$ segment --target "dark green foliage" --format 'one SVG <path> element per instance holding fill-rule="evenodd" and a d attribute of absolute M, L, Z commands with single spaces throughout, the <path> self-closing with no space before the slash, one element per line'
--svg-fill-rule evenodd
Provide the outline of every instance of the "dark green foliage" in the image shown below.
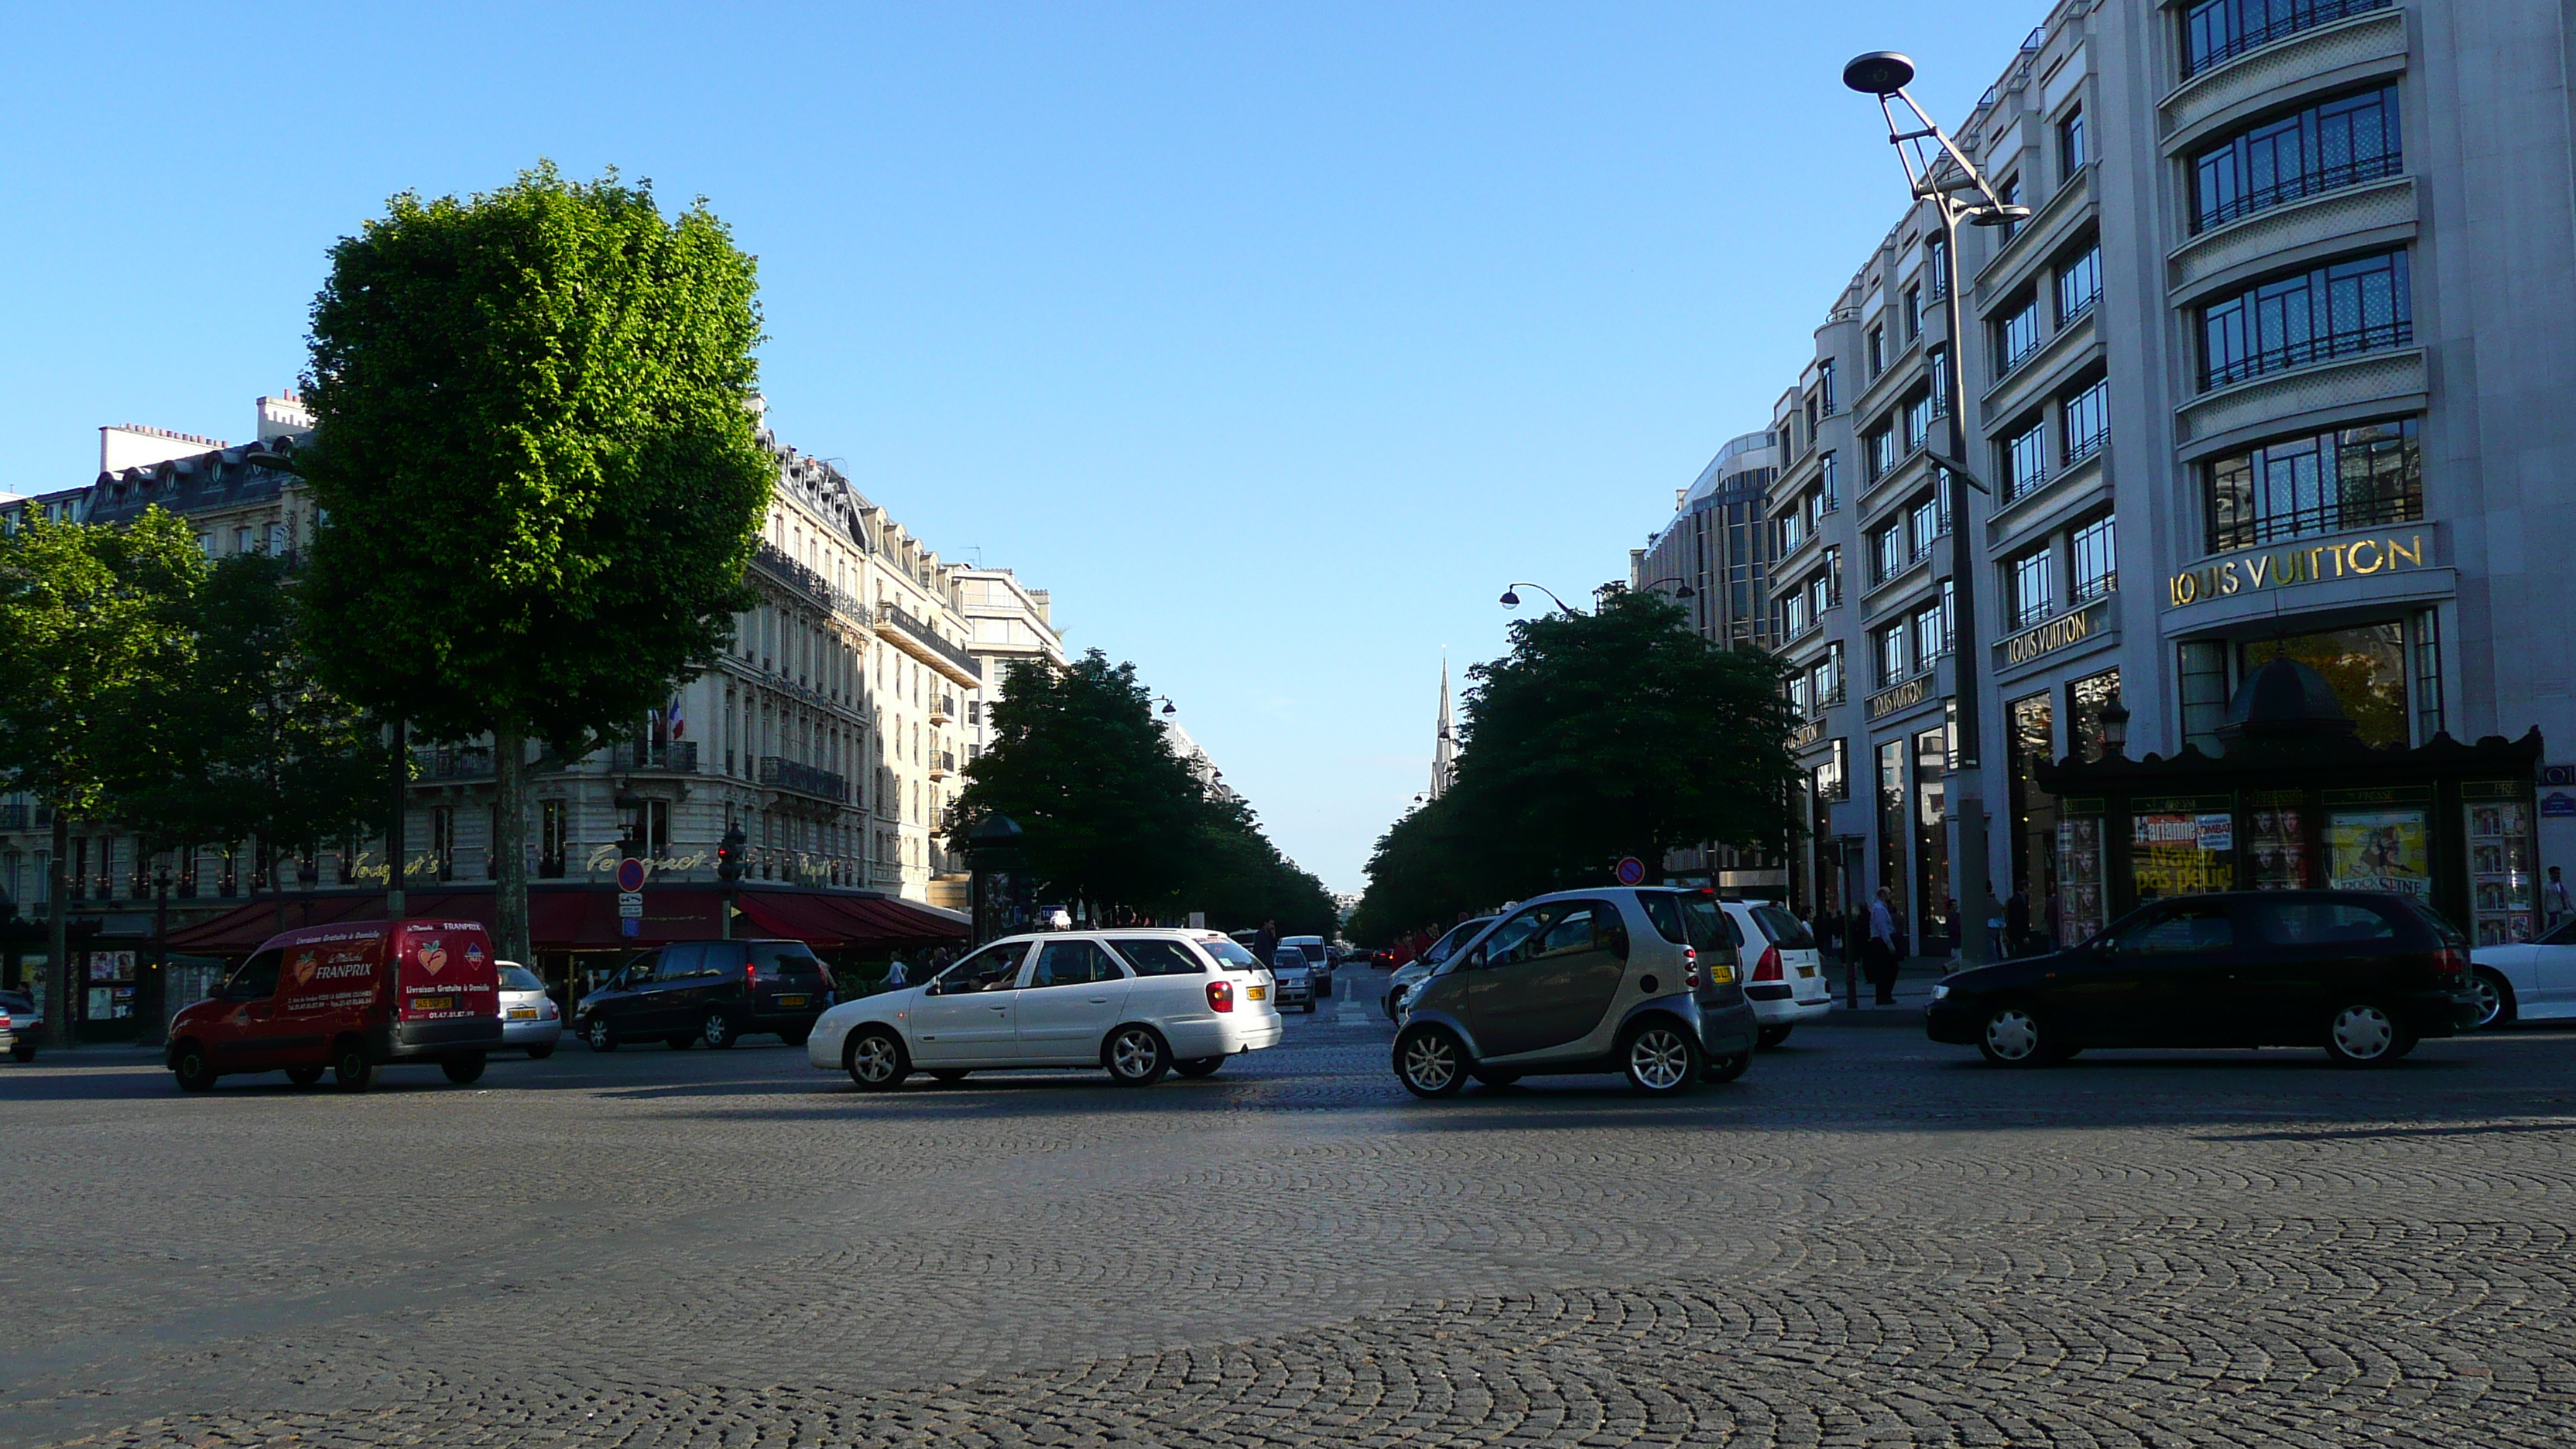
<path fill-rule="evenodd" d="M 1584 884 L 1606 883 L 1617 859 L 1632 854 L 1656 871 L 1667 849 L 1703 844 L 1776 849 L 1793 826 L 1789 792 L 1799 773 L 1786 741 L 1794 722 L 1780 688 L 1785 669 L 1774 656 L 1756 649 L 1723 650 L 1689 628 L 1682 609 L 1650 594 L 1613 592 L 1594 615 L 1542 617 L 1514 623 L 1510 655 L 1471 669 L 1455 783 L 1446 794 L 1389 829 L 1369 863 L 1370 887 L 1353 925 L 1355 940 L 1384 940 L 1463 910 Z"/>
<path fill-rule="evenodd" d="M 1046 897 L 1137 908 L 1170 918 L 1197 909 L 1221 930 L 1279 917 L 1285 930 L 1331 935 L 1333 908 L 1320 883 L 1279 856 L 1241 800 L 1211 796 L 1173 751 L 1132 664 L 1113 665 L 1096 649 L 1062 670 L 1034 663 L 1014 666 L 992 711 L 994 744 L 966 770 L 969 783 L 951 810 L 952 847 L 962 851 L 971 826 L 993 814 L 1009 816 L 1025 831 L 1024 854 Z"/>

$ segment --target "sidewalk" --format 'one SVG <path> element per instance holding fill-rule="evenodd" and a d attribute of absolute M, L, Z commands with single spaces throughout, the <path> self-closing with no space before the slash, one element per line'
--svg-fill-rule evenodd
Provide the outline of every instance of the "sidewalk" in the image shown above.
<path fill-rule="evenodd" d="M 1835 1009 L 1829 1016 L 1807 1025 L 1811 1028 L 1845 1026 L 1921 1028 L 1933 988 L 1949 968 L 1946 958 L 1923 956 L 1912 957 L 1902 964 L 1895 990 L 1896 1004 L 1887 1007 L 1874 1004 L 1874 990 L 1866 978 L 1858 975 L 1856 967 L 1848 967 L 1828 956 L 1823 965 L 1830 982 Z M 1858 979 L 1858 1008 L 1849 1007 L 1849 980 Z"/>

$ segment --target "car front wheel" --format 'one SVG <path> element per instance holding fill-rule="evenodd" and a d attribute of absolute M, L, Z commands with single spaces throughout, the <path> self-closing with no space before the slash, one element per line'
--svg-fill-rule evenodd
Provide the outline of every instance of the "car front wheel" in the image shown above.
<path fill-rule="evenodd" d="M 186 1042 L 172 1058 L 172 1069 L 176 1082 L 184 1091 L 198 1092 L 209 1090 L 215 1083 L 217 1076 L 204 1049 L 194 1042 Z"/>
<path fill-rule="evenodd" d="M 870 1028 L 856 1037 L 848 1050 L 847 1068 L 855 1084 L 864 1091 L 883 1091 L 899 1087 L 911 1070 L 907 1055 L 900 1041 L 886 1028 Z"/>
<path fill-rule="evenodd" d="M 595 1052 L 613 1052 L 618 1046 L 618 1037 L 612 1024 L 603 1016 L 594 1016 L 588 1022 L 584 1032 L 584 1040 L 589 1049 Z"/>
<path fill-rule="evenodd" d="M 2373 1003 L 2354 1003 L 2337 1010 L 2329 1020 L 2324 1043 L 2330 1058 L 2339 1065 L 2358 1067 L 2389 1065 L 2407 1053 L 2413 1044 L 2384 1009 Z"/>
<path fill-rule="evenodd" d="M 732 1018 L 723 1010 L 711 1010 L 701 1022 L 699 1037 L 710 1050 L 720 1050 L 730 1048 L 737 1039 L 738 1030 Z"/>
<path fill-rule="evenodd" d="M 478 1053 L 470 1056 L 449 1058 L 441 1062 L 442 1071 L 449 1082 L 460 1085 L 470 1084 L 478 1080 L 484 1073 L 487 1063 L 485 1055 Z"/>
<path fill-rule="evenodd" d="M 2015 1004 L 1997 1007 L 1987 1015 L 1979 1036 L 1979 1049 L 1988 1062 L 1999 1066 L 2022 1067 L 2041 1065 L 2051 1060 L 2052 1044 L 2042 1019 L 2030 1007 Z"/>
<path fill-rule="evenodd" d="M 1698 1084 L 1704 1066 L 1701 1050 L 1689 1031 L 1676 1024 L 1658 1021 L 1649 1023 L 1632 1035 L 1623 1056 L 1623 1068 L 1631 1086 L 1650 1095 L 1665 1096 L 1683 1092 Z"/>
<path fill-rule="evenodd" d="M 333 1066 L 336 1088 L 346 1092 L 366 1091 L 372 1083 L 375 1069 L 362 1044 L 353 1040 L 342 1042 L 333 1052 Z"/>
<path fill-rule="evenodd" d="M 2473 974 L 2471 985 L 2479 1011 L 2477 1029 L 2485 1029 L 2511 1023 L 2516 1017 L 2515 1003 L 2510 988 L 2500 975 L 2482 967 Z"/>
<path fill-rule="evenodd" d="M 1159 1034 L 1149 1027 L 1129 1025 L 1112 1034 L 1104 1049 L 1104 1061 L 1114 1081 L 1123 1086 L 1146 1087 L 1158 1082 L 1170 1069 L 1170 1054 Z"/>
<path fill-rule="evenodd" d="M 1396 1075 L 1409 1092 L 1424 1098 L 1446 1097 L 1459 1091 L 1468 1077 L 1469 1065 L 1465 1051 L 1458 1038 L 1444 1027 L 1426 1025 L 1411 1027 L 1398 1037 L 1393 1050 Z"/>

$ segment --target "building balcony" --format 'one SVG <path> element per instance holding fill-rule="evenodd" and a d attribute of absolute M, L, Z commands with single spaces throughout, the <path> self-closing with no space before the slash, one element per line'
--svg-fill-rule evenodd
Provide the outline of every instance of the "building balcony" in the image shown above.
<path fill-rule="evenodd" d="M 955 757 L 952 752 L 943 751 L 932 754 L 929 765 L 929 778 L 935 781 L 946 779 L 955 772 Z"/>
<path fill-rule="evenodd" d="M 644 741 L 621 743 L 614 747 L 613 768 L 620 772 L 647 773 L 678 773 L 695 774 L 699 770 L 697 742 L 673 740 L 659 743 Z"/>
<path fill-rule="evenodd" d="M 415 782 L 464 782 L 493 779 L 495 772 L 493 757 L 488 747 L 423 747 L 412 751 L 416 771 Z"/>
<path fill-rule="evenodd" d="M 873 619 L 878 636 L 960 687 L 975 688 L 982 684 L 979 661 L 968 650 L 942 637 L 929 621 L 919 618 L 889 600 L 878 605 Z"/>
<path fill-rule="evenodd" d="M 932 697 L 929 708 L 929 721 L 935 725 L 943 725 L 952 722 L 956 716 L 957 706 L 954 696 L 941 694 Z"/>
<path fill-rule="evenodd" d="M 24 802 L 0 803 L 0 830 L 25 830 L 30 828 L 30 806 Z"/>
<path fill-rule="evenodd" d="M 764 756 L 758 760 L 756 782 L 764 787 L 778 789 L 839 804 L 847 804 L 850 798 L 847 780 L 842 775 L 775 756 Z"/>

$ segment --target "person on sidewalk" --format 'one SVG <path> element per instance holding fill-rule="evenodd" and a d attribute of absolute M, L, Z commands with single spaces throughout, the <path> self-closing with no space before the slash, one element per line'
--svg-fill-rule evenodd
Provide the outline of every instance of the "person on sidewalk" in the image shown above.
<path fill-rule="evenodd" d="M 2546 928 L 2553 929 L 2576 914 L 2576 901 L 2571 901 L 2570 889 L 2563 877 L 2561 867 L 2554 865 L 2547 868 L 2547 879 L 2542 890 L 2542 904 Z"/>
<path fill-rule="evenodd" d="M 1896 942 L 1896 927 L 1890 906 L 1891 894 L 1887 887 L 1880 887 L 1869 908 L 1869 939 L 1864 949 L 1865 970 L 1874 989 L 1876 1004 L 1891 1005 L 1895 1003 L 1895 989 L 1900 959 Z"/>
<path fill-rule="evenodd" d="M 2005 934 L 2009 955 L 2014 958 L 2030 954 L 2032 935 L 2032 919 L 2031 904 L 2026 886 L 2018 885 L 2006 904 L 2005 919 Z"/>
<path fill-rule="evenodd" d="M 1956 968 L 1962 959 L 1963 919 L 1958 900 L 1954 897 L 1945 897 L 1943 913 L 1943 931 L 1946 960 L 1945 970 Z"/>
<path fill-rule="evenodd" d="M 1256 961 L 1266 963 L 1273 961 L 1276 955 L 1279 943 L 1278 924 L 1275 919 L 1266 919 L 1256 933 L 1251 950 Z"/>

